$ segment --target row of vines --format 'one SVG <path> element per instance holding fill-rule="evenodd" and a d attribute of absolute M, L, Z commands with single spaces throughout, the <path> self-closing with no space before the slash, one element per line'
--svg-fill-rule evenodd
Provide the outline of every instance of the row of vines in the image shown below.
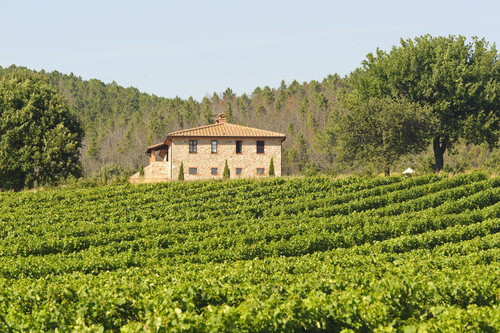
<path fill-rule="evenodd" d="M 491 178 L 482 173 L 451 176 L 429 175 L 411 178 L 402 177 L 329 179 L 324 178 L 218 181 L 132 185 L 75 190 L 62 189 L 19 193 L 0 193 L 0 331 L 161 332 L 303 332 L 307 331 L 368 332 L 499 331 L 500 325 L 500 178 Z"/>

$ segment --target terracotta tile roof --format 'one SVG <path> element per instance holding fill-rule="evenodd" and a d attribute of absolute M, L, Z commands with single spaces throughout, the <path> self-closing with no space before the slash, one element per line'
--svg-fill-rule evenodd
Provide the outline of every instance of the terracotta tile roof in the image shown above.
<path fill-rule="evenodd" d="M 265 137 L 281 138 L 285 139 L 286 135 L 281 133 L 258 129 L 234 124 L 228 123 L 220 123 L 174 132 L 168 134 L 168 138 L 173 137 L 202 137 L 206 136 L 213 137 Z"/>

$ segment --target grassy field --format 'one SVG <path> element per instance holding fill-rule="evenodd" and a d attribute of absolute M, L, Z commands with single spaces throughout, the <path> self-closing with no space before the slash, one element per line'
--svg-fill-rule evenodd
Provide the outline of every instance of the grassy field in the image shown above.
<path fill-rule="evenodd" d="M 63 189 L 0 194 L 0 331 L 119 332 L 301 332 L 305 331 L 354 332 L 377 332 L 500 331 L 500 178 L 489 178 L 486 174 L 472 173 L 452 177 L 431 175 L 409 178 L 402 177 L 329 179 L 325 178 L 248 180 L 109 186 L 92 189 Z"/>

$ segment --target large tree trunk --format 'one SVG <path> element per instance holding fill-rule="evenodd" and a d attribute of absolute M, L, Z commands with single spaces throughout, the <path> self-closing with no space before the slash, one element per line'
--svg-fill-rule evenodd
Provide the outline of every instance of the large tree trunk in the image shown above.
<path fill-rule="evenodd" d="M 433 146 L 435 161 L 435 168 L 436 172 L 438 172 L 442 170 L 444 165 L 444 155 L 446 148 L 446 143 L 442 142 L 441 137 L 437 137 L 433 139 Z"/>
<path fill-rule="evenodd" d="M 385 168 L 384 172 L 385 176 L 385 177 L 389 177 L 390 175 L 390 169 L 389 168 Z"/>

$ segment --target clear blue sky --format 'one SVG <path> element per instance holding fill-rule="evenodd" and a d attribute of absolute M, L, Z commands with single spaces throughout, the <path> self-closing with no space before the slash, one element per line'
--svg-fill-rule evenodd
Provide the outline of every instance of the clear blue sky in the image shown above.
<path fill-rule="evenodd" d="M 245 92 L 249 94 L 258 86 L 278 87 L 282 82 L 321 80 L 329 74 L 347 75 L 358 67 L 367 54 L 379 48 L 387 51 L 401 40 L 427 34 L 438 36 L 458 35 L 483 37 L 491 43 L 500 42 L 500 1 L 426 1 L 207 1 L 49 1 L 17 1 L 2 1 L 0 27 L 0 66 L 7 67 L 13 64 L 37 70 L 56 71 L 68 74 L 72 72 L 86 80 L 96 78 L 106 83 L 114 81 L 125 87 L 134 86 L 143 92 L 171 98 L 177 96 L 184 98 L 191 96 L 199 101 L 207 94 L 220 93 L 229 87 L 239 95 Z"/>

